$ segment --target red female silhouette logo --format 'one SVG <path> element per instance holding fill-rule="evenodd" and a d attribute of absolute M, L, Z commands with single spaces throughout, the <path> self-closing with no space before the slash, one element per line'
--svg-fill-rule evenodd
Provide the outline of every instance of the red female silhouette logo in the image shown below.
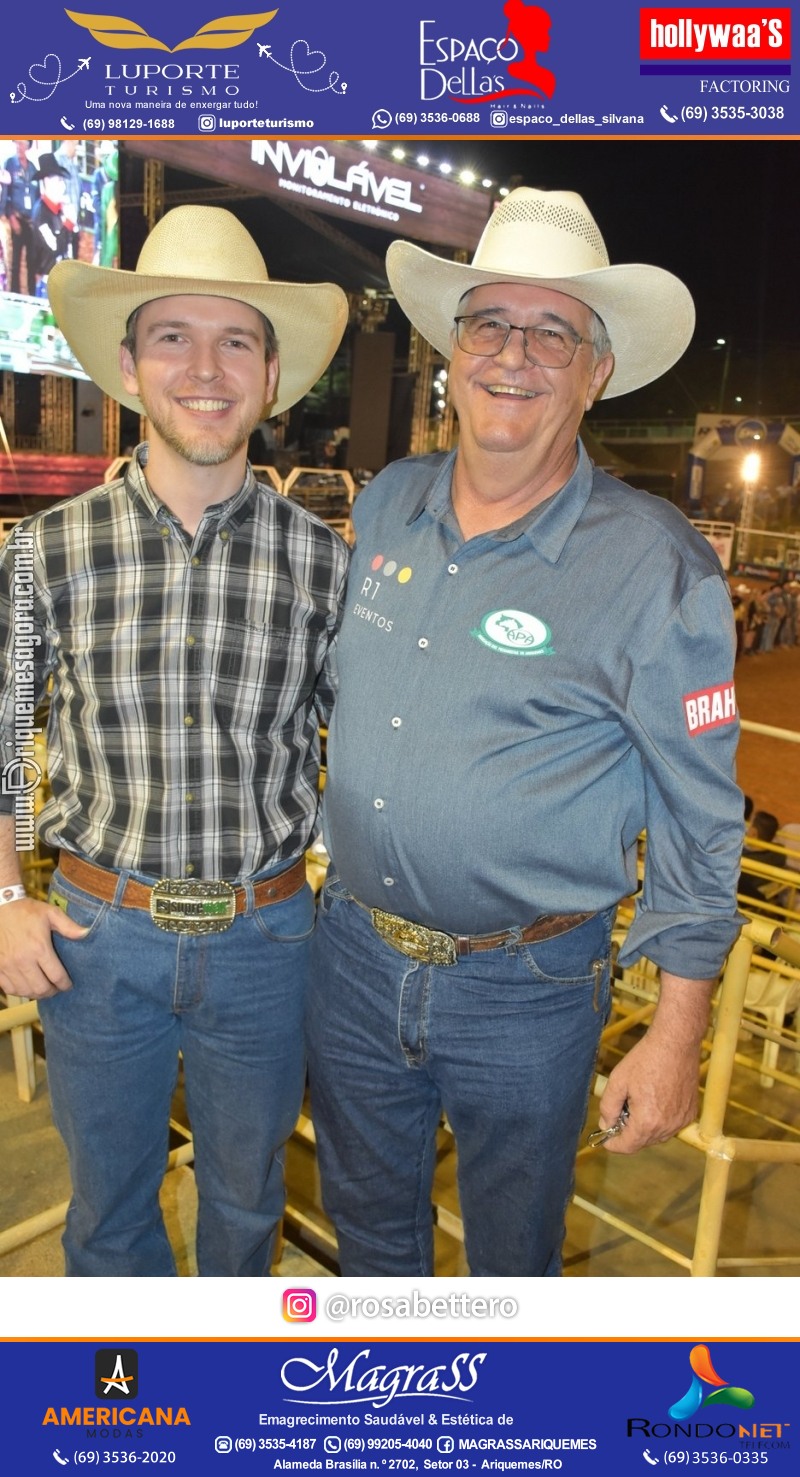
<path fill-rule="evenodd" d="M 550 15 L 539 5 L 526 5 L 523 0 L 508 0 L 502 9 L 509 22 L 503 46 L 513 37 L 521 52 L 519 59 L 509 62 L 507 68 L 509 75 L 529 84 L 534 89 L 551 99 L 556 85 L 556 79 L 553 73 L 538 62 L 537 54 L 549 50 L 551 21 Z"/>

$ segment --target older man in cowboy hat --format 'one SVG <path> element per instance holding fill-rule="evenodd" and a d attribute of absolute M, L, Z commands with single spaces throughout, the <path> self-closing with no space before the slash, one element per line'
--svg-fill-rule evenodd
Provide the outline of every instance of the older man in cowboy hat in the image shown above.
<path fill-rule="evenodd" d="M 715 553 L 675 509 L 593 468 L 578 437 L 581 419 L 598 395 L 630 391 L 665 372 L 687 345 L 695 319 L 690 294 L 674 276 L 653 266 L 610 266 L 598 227 L 578 195 L 520 188 L 492 216 L 471 266 L 453 264 L 400 241 L 388 250 L 389 282 L 411 321 L 450 362 L 449 387 L 460 425 L 456 451 L 393 464 L 357 500 L 357 539 L 338 651 L 340 691 L 329 737 L 326 831 L 332 864 L 315 945 L 308 1017 L 314 1112 L 327 1206 L 337 1227 L 343 1271 L 350 1274 L 429 1274 L 433 1269 L 430 1195 L 437 1125 L 444 1110 L 455 1135 L 467 1257 L 473 1275 L 554 1275 L 559 1272 L 565 1210 L 600 1030 L 608 1012 L 611 929 L 617 903 L 637 889 L 637 836 L 648 829 L 647 869 L 623 959 L 646 955 L 662 967 L 661 995 L 652 1026 L 612 1073 L 600 1107 L 608 1150 L 627 1153 L 674 1135 L 695 1113 L 698 1059 L 712 985 L 737 930 L 735 892 L 742 825 L 742 799 L 731 776 L 736 728 L 730 600 Z"/>
<path fill-rule="evenodd" d="M 319 711 L 333 696 L 324 666 L 335 635 L 348 550 L 325 525 L 257 482 L 245 458 L 249 434 L 262 415 L 292 406 L 314 383 L 333 355 L 346 323 L 346 298 L 337 286 L 271 282 L 256 243 L 228 211 L 183 206 L 168 213 L 149 236 L 134 273 L 63 262 L 52 271 L 48 287 L 59 324 L 88 374 L 105 392 L 148 417 L 150 432 L 122 478 L 22 522 L 5 548 L 1 594 L 6 656 L 0 725 L 13 754 L 15 695 L 38 703 L 53 678 L 47 740 L 51 795 L 41 816 L 41 836 L 61 853 L 48 905 L 25 898 L 16 865 L 12 816 L 2 816 L 0 983 L 7 993 L 39 998 L 54 1115 L 68 1147 L 74 1189 L 64 1239 L 68 1275 L 174 1275 L 174 1263 L 157 1202 L 167 1156 L 170 1103 L 181 1052 L 199 1195 L 197 1254 L 202 1275 L 267 1275 L 283 1201 L 282 1148 L 299 1110 L 304 1068 L 301 1015 L 314 901 L 305 882 L 304 852 L 315 825 Z M 13 610 L 24 576 L 27 667 L 14 666 Z"/>

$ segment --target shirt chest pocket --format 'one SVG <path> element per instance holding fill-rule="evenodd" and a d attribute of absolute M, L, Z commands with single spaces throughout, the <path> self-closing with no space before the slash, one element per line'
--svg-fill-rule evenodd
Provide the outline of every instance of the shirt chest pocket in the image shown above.
<path fill-rule="evenodd" d="M 275 628 L 248 621 L 237 621 L 226 633 L 219 655 L 218 674 L 215 683 L 218 696 L 229 706 L 234 707 L 244 701 L 250 709 L 258 709 L 269 717 L 269 722 L 286 721 L 300 702 L 305 702 L 312 691 L 316 677 L 316 640 L 306 628 Z"/>

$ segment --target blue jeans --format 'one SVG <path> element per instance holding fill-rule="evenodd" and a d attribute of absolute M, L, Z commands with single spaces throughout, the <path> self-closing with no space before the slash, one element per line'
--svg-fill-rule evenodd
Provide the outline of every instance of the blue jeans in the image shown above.
<path fill-rule="evenodd" d="M 608 1012 L 611 909 L 553 940 L 532 945 L 514 943 L 439 967 L 415 962 L 387 945 L 373 929 L 368 915 L 333 877 L 322 892 L 314 941 L 307 1018 L 311 1093 L 325 1206 L 337 1229 L 343 1275 L 429 1276 L 434 1272 L 431 1198 L 437 1125 L 444 1110 L 456 1137 L 459 1189 L 467 1258 L 472 1276 L 560 1275 L 565 1209 L 572 1189 L 574 1156 L 584 1119 L 599 1035 Z"/>
<path fill-rule="evenodd" d="M 71 991 L 40 1001 L 54 1120 L 68 1148 L 73 1191 L 64 1238 L 67 1276 L 173 1276 L 176 1269 L 157 1200 L 167 1158 L 170 1105 L 182 1052 L 187 1107 L 193 1134 L 198 1195 L 197 1258 L 201 1276 L 268 1276 L 276 1232 L 283 1208 L 283 1146 L 295 1124 L 304 1086 L 303 1008 L 314 900 L 307 886 L 290 899 L 253 910 L 237 917 L 225 933 L 183 937 L 157 928 L 145 912 L 118 906 L 127 873 L 121 873 L 115 903 L 101 903 L 55 873 L 52 890 L 66 900 L 68 915 L 91 931 L 76 942 L 53 935 L 54 945 L 74 983 Z"/>

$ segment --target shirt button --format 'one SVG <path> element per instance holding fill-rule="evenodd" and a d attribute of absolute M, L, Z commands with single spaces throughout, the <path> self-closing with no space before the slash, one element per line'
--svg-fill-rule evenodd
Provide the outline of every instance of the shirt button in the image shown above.
<path fill-rule="evenodd" d="M 170 535 L 170 530 L 169 526 L 163 526 L 158 530 L 163 538 L 168 538 Z"/>
<path fill-rule="evenodd" d="M 394 879 L 388 876 L 383 878 L 383 882 L 385 886 L 389 887 L 394 885 Z"/>
<path fill-rule="evenodd" d="M 196 642 L 196 637 L 190 634 L 186 638 L 186 645 L 190 647 L 194 646 Z"/>
<path fill-rule="evenodd" d="M 448 567 L 448 573 L 452 575 L 456 574 L 458 571 L 458 564 L 451 563 Z"/>
<path fill-rule="evenodd" d="M 202 560 L 197 556 L 192 556 L 191 563 L 192 567 L 200 567 Z"/>
<path fill-rule="evenodd" d="M 228 541 L 230 537 L 229 531 L 224 529 L 220 531 L 219 536 L 220 540 L 224 542 Z"/>
<path fill-rule="evenodd" d="M 189 791 L 191 792 L 186 792 L 185 797 L 185 802 L 189 803 L 193 802 L 195 797 L 193 792 Z"/>
<path fill-rule="evenodd" d="M 419 648 L 424 649 L 428 648 L 429 642 L 427 638 L 420 638 L 418 642 Z"/>
<path fill-rule="evenodd" d="M 194 719 L 192 715 L 185 715 L 184 720 L 184 726 L 191 727 L 194 723 Z"/>
<path fill-rule="evenodd" d="M 384 800 L 380 798 L 376 798 L 374 802 L 374 808 L 377 810 L 381 810 L 384 808 L 385 804 Z"/>
<path fill-rule="evenodd" d="M 185 874 L 189 875 L 193 874 L 195 870 L 195 865 L 191 863 L 188 863 L 185 868 Z"/>
<path fill-rule="evenodd" d="M 401 717 L 396 716 L 391 719 L 391 726 L 396 729 L 397 729 L 401 726 L 402 722 Z"/>

